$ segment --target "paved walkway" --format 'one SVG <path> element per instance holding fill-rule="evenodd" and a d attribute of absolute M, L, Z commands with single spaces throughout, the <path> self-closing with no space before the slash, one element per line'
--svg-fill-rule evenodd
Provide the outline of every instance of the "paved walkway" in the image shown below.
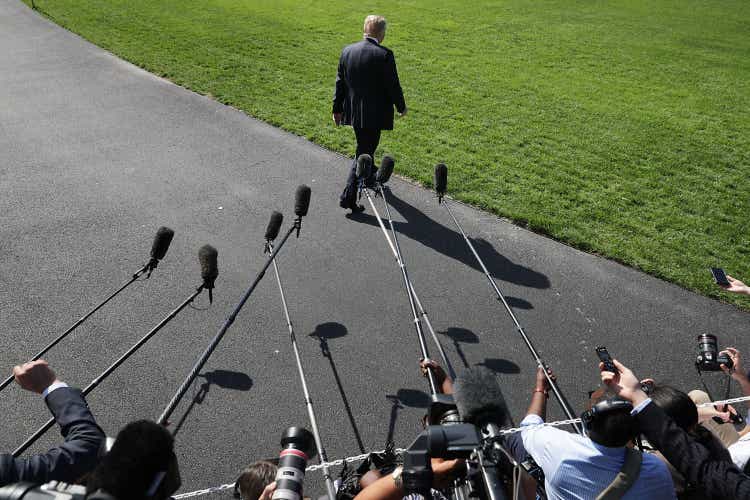
<path fill-rule="evenodd" d="M 359 219 L 346 219 L 336 203 L 350 161 L 139 69 L 43 19 L 17 0 L 0 1 L 0 226 L 0 365 L 10 369 L 71 323 L 145 262 L 156 227 L 167 224 L 177 232 L 169 253 L 150 280 L 139 283 L 95 316 L 48 357 L 62 379 L 83 386 L 178 304 L 201 282 L 195 253 L 204 242 L 218 247 L 220 272 L 213 306 L 207 310 L 187 309 L 92 394 L 90 404 L 110 435 L 131 419 L 156 417 L 263 263 L 262 238 L 271 210 L 281 210 L 291 220 L 295 186 L 306 182 L 314 189 L 310 212 L 299 240 L 292 240 L 279 259 L 325 444 L 332 458 L 382 446 L 391 430 L 400 446 L 415 436 L 427 389 L 416 368 L 418 350 L 399 273 L 369 210 Z M 750 315 L 606 260 L 583 253 L 458 204 L 455 209 L 541 353 L 549 360 L 570 400 L 581 409 L 587 390 L 597 385 L 594 346 L 601 344 L 640 373 L 690 389 L 698 383 L 692 366 L 697 333 L 716 333 L 722 343 L 749 349 Z M 308 422 L 274 281 L 267 276 L 206 368 L 210 375 L 201 379 L 175 415 L 178 422 L 195 394 L 202 390 L 180 428 L 177 441 L 184 491 L 228 481 L 251 460 L 275 455 L 283 428 Z M 448 218 L 430 192 L 394 179 L 392 203 L 409 272 L 456 365 L 485 365 L 499 373 L 516 420 L 522 417 L 533 385 L 533 361 Z M 0 435 L 0 449 L 12 449 L 48 416 L 40 399 L 12 387 L 0 394 L 6 428 Z M 405 407 L 393 410 L 393 395 L 400 397 Z M 314 331 L 326 337 L 326 356 Z M 39 449 L 60 439 L 52 432 Z M 552 402 L 553 417 L 561 414 Z"/>

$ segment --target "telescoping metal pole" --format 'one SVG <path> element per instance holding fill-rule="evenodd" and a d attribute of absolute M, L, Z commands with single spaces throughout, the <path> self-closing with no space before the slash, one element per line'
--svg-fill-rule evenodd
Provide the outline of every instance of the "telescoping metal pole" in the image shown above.
<path fill-rule="evenodd" d="M 198 295 L 203 291 L 204 286 L 202 285 L 197 288 L 195 292 L 151 330 L 116 361 L 88 385 L 82 392 L 84 396 L 88 395 L 92 391 L 105 379 L 123 363 L 181 311 L 188 305 L 193 302 Z M 26 441 L 13 452 L 13 456 L 17 457 L 27 449 L 51 428 L 55 424 L 55 419 L 51 419 L 41 427 Z"/>
<path fill-rule="evenodd" d="M 400 252 L 397 241 L 394 243 L 390 238 L 380 215 L 373 201 L 372 196 L 367 188 L 363 189 L 369 203 L 375 214 L 379 224 L 393 253 L 397 260 L 403 279 L 412 312 L 415 327 L 423 359 L 429 359 L 429 354 L 424 334 L 419 316 L 417 312 L 414 298 L 407 271 L 402 259 L 400 257 Z M 430 388 L 432 394 L 439 394 L 436 378 L 432 369 L 427 369 L 427 376 Z"/>
<path fill-rule="evenodd" d="M 543 361 L 528 336 L 519 322 L 512 309 L 489 272 L 486 266 L 455 216 L 452 211 L 447 201 L 443 200 L 447 181 L 447 170 L 445 166 L 441 164 L 435 168 L 435 184 L 439 203 L 443 205 L 449 214 L 480 266 L 492 288 L 503 305 L 537 364 L 542 368 L 554 395 L 568 419 L 574 419 L 576 416 L 571 409 L 570 405 L 560 390 L 555 380 L 549 374 L 547 370 L 547 365 Z M 583 434 L 583 430 L 579 424 L 571 424 L 579 434 Z"/>
<path fill-rule="evenodd" d="M 275 257 L 272 261 L 276 279 L 279 290 L 285 316 L 296 361 L 310 423 L 320 462 L 323 466 L 323 471 L 327 489 L 330 500 L 336 500 L 336 489 L 328 467 L 326 464 L 328 460 L 326 452 L 322 442 L 311 398 L 308 389 L 293 325 L 290 316 L 286 299 L 277 264 Z M 267 244 L 268 251 L 273 252 L 273 244 L 270 240 Z"/>

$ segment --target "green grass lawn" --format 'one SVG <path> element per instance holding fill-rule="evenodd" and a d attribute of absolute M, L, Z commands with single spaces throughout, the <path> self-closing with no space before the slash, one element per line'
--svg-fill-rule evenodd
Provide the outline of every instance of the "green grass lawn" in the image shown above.
<path fill-rule="evenodd" d="M 360 38 L 363 16 L 374 11 L 390 19 L 385 44 L 394 50 L 410 114 L 382 137 L 380 153 L 393 153 L 397 160 L 397 172 L 430 185 L 435 162 L 448 164 L 450 194 L 585 250 L 602 254 L 686 287 L 750 308 L 750 298 L 725 295 L 713 285 L 707 267 L 721 264 L 731 275 L 750 281 L 750 179 L 750 4 L 747 0 L 497 1 L 378 1 L 366 2 L 281 0 L 35 0 L 43 12 L 62 25 L 139 66 L 332 149 L 353 155 L 352 129 L 333 127 L 329 113 L 338 56 L 343 46 Z"/>

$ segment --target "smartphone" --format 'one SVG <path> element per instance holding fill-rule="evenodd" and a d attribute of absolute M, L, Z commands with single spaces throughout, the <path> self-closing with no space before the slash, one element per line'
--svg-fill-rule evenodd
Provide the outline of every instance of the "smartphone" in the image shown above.
<path fill-rule="evenodd" d="M 712 267 L 710 270 L 716 283 L 723 286 L 729 286 L 730 284 L 723 269 L 721 268 L 716 268 Z"/>
<path fill-rule="evenodd" d="M 604 365 L 604 370 L 609 371 L 615 373 L 619 373 L 619 370 L 615 366 L 610 355 L 605 347 L 600 346 L 595 349 L 598 356 L 600 360 Z"/>

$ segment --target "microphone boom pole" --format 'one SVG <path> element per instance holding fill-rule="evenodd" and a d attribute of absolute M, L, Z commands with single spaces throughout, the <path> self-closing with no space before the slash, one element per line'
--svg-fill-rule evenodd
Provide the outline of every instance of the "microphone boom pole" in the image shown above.
<path fill-rule="evenodd" d="M 278 253 L 291 235 L 296 230 L 298 237 L 302 222 L 302 217 L 307 215 L 310 199 L 310 188 L 304 185 L 300 185 L 295 194 L 295 211 L 296 217 L 294 223 L 287 232 L 277 247 L 272 251 L 264 265 L 233 311 L 224 323 L 175 394 L 163 411 L 156 422 L 164 426 L 184 395 L 223 337 L 234 322 L 240 311 L 253 292 Z"/>
<path fill-rule="evenodd" d="M 527 347 L 538 365 L 542 368 L 553 393 L 558 401 L 563 411 L 568 419 L 575 419 L 576 416 L 571 409 L 569 404 L 559 388 L 555 380 L 550 377 L 547 371 L 547 365 L 543 361 L 534 347 L 530 339 L 519 322 L 512 309 L 489 272 L 486 266 L 450 208 L 449 204 L 443 200 L 444 196 L 444 192 L 438 192 L 439 202 L 444 206 L 476 259 L 494 291 L 506 310 Z M 436 177 L 442 174 L 442 187 L 445 188 L 445 177 L 447 173 L 445 169 L 439 175 L 436 167 Z M 571 424 L 579 434 L 583 434 L 582 428 L 577 424 Z"/>
<path fill-rule="evenodd" d="M 141 347 L 163 327 L 173 319 L 178 313 L 195 300 L 195 298 L 203 291 L 204 286 L 200 285 L 193 294 L 189 297 L 166 317 L 101 374 L 88 385 L 82 392 L 83 396 L 87 395 L 94 389 L 107 377 Z M 53 426 L 56 419 L 50 419 L 47 423 L 38 429 L 35 433 L 13 452 L 13 457 L 17 457 L 21 454 Z"/>
<path fill-rule="evenodd" d="M 291 320 L 276 260 L 274 257 L 272 261 L 287 324 L 299 374 L 309 419 L 323 472 L 329 497 L 329 500 L 336 500 L 336 489 L 334 484 L 327 464 L 328 460 L 326 452 L 323 446 L 311 398 L 308 389 L 296 338 L 293 326 Z M 268 251 L 273 252 L 274 247 L 270 239 L 267 244 Z"/>
<path fill-rule="evenodd" d="M 74 331 L 92 315 L 100 309 L 138 279 L 146 272 L 149 277 L 153 270 L 157 267 L 158 261 L 164 257 L 173 237 L 174 233 L 172 230 L 166 227 L 160 227 L 155 237 L 152 247 L 151 254 L 151 259 L 143 267 L 133 274 L 131 278 L 115 291 L 83 316 L 74 324 L 45 347 L 28 361 L 34 361 L 38 360 L 66 337 Z M 4 389 L 14 380 L 14 376 L 10 374 L 0 385 L 0 392 Z"/>
<path fill-rule="evenodd" d="M 401 257 L 400 250 L 397 240 L 391 241 L 381 217 L 372 199 L 372 196 L 367 188 L 361 186 L 375 214 L 379 224 L 393 253 L 397 260 L 404 282 L 409 300 L 410 306 L 422 356 L 425 360 L 429 358 L 429 354 L 424 334 L 419 316 L 417 312 L 413 293 L 410 280 L 404 263 Z M 432 369 L 427 368 L 427 377 L 432 394 L 438 394 L 439 392 L 435 376 Z"/>

